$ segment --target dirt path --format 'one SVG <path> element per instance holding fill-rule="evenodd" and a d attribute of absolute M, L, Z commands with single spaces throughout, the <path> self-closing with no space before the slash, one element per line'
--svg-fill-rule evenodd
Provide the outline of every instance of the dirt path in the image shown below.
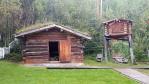
<path fill-rule="evenodd" d="M 141 73 L 142 72 L 139 72 L 133 69 L 114 69 L 117 71 L 125 75 L 129 76 L 129 77 L 139 81 L 143 83 L 141 84 L 149 84 L 149 76 L 146 75 Z"/>

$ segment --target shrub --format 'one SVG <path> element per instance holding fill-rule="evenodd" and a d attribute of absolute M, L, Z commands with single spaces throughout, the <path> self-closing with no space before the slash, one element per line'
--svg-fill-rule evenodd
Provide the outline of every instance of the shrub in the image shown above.
<path fill-rule="evenodd" d="M 14 62 L 20 62 L 22 60 L 21 49 L 19 44 L 15 43 L 11 49 L 9 54 L 5 55 L 5 58 L 3 59 L 8 60 Z"/>
<path fill-rule="evenodd" d="M 136 49 L 134 54 L 135 54 L 137 62 L 138 61 L 147 61 L 148 59 L 147 55 L 145 54 L 143 50 Z"/>
<path fill-rule="evenodd" d="M 11 53 L 6 55 L 4 59 L 7 60 L 14 62 L 19 62 L 23 59 L 22 58 L 21 54 L 13 52 Z"/>

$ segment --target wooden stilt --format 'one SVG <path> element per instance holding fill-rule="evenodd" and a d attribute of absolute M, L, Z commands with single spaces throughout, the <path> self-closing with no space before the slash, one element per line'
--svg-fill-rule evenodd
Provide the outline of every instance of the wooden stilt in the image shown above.
<path fill-rule="evenodd" d="M 149 59 L 149 50 L 147 50 L 147 55 Z"/>
<path fill-rule="evenodd" d="M 108 62 L 107 49 L 107 40 L 105 36 L 104 37 L 104 53 L 105 61 Z"/>
<path fill-rule="evenodd" d="M 132 36 L 130 34 L 128 38 L 129 44 L 129 48 L 131 59 L 132 64 L 136 64 L 135 61 L 135 57 L 133 52 L 132 43 Z"/>
<path fill-rule="evenodd" d="M 110 38 L 107 43 L 108 45 L 108 54 L 110 60 L 112 57 L 112 52 L 111 47 L 111 43 Z"/>

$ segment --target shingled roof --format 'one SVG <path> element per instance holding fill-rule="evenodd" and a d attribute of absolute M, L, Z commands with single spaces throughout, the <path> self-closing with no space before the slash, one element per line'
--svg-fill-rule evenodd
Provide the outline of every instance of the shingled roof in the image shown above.
<path fill-rule="evenodd" d="M 85 34 L 83 34 L 83 33 L 73 29 L 69 27 L 64 26 L 55 24 L 45 24 L 47 25 L 43 25 L 39 27 L 35 28 L 30 28 L 22 31 L 16 32 L 15 37 L 17 37 L 15 38 L 20 37 L 30 34 L 37 32 L 43 31 L 43 30 L 55 28 L 61 29 L 68 32 L 80 37 L 87 39 L 91 39 L 91 37 Z M 34 27 L 35 27 L 35 26 L 34 25 Z"/>

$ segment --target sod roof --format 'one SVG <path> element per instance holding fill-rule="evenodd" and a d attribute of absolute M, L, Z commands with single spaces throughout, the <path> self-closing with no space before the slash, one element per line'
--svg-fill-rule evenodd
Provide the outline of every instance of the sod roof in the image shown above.
<path fill-rule="evenodd" d="M 24 27 L 16 31 L 15 37 L 20 37 L 30 34 L 37 32 L 38 32 L 48 29 L 56 28 L 61 29 L 65 31 L 73 34 L 84 38 L 86 39 L 90 39 L 92 38 L 88 35 L 84 33 L 77 30 L 73 29 L 72 28 L 67 26 L 59 25 L 52 23 L 40 23 L 26 27 Z"/>

